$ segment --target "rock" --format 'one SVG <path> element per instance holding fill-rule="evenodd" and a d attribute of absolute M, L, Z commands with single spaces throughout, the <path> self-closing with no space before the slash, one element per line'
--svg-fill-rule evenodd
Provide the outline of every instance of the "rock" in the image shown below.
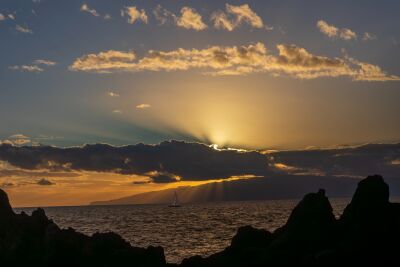
<path fill-rule="evenodd" d="M 73 228 L 65 229 L 60 229 L 52 220 L 48 219 L 43 209 L 36 209 L 30 217 L 26 213 L 15 214 L 11 207 L 6 193 L 0 189 L 0 266 L 106 266 L 124 266 L 129 265 L 143 267 L 157 267 L 166 266 L 163 248 L 159 247 L 139 248 L 133 247 L 119 235 L 114 233 L 97 233 L 92 236 L 87 236 L 77 232 Z"/>
<path fill-rule="evenodd" d="M 267 230 L 254 228 L 251 226 L 245 226 L 239 228 L 236 234 L 233 238 L 231 242 L 231 246 L 229 246 L 233 249 L 239 249 L 255 247 L 260 248 L 267 247 L 273 239 L 273 235 L 269 232 Z"/>
<path fill-rule="evenodd" d="M 207 257 L 196 256 L 184 259 L 180 265 L 166 263 L 163 248 L 159 247 L 138 248 L 132 246 L 116 233 L 96 233 L 92 237 L 77 232 L 73 229 L 60 229 L 52 220 L 48 219 L 43 209 L 38 209 L 29 216 L 23 213 L 15 215 L 9 203 L 7 195 L 0 189 L 0 266 L 121 266 L 158 267 L 165 266 L 196 267 L 214 267 L 227 266 L 232 267 L 251 266 L 285 267 L 302 266 L 331 267 L 337 266 L 394 267 L 400 266 L 400 204 L 389 203 L 389 188 L 380 175 L 373 175 L 359 182 L 357 189 L 350 203 L 339 220 L 335 220 L 330 203 L 323 190 L 306 195 L 293 210 L 286 224 L 273 233 L 248 226 L 239 228 L 230 245 L 224 250 Z"/>

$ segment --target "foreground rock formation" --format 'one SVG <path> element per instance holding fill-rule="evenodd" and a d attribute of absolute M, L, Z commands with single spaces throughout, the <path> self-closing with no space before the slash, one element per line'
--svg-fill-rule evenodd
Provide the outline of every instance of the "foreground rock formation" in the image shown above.
<path fill-rule="evenodd" d="M 231 245 L 223 251 L 205 258 L 198 256 L 185 259 L 179 266 L 183 267 L 220 266 L 362 266 L 400 266 L 400 204 L 389 203 L 389 189 L 381 176 L 375 175 L 360 181 L 352 200 L 338 220 L 334 217 L 330 203 L 323 190 L 306 195 L 293 210 L 286 224 L 272 233 L 266 230 L 258 229 L 248 226 L 240 228 L 232 240 Z M 38 209 L 30 216 L 24 213 L 15 214 L 10 206 L 7 195 L 0 189 L 0 266 L 161 266 L 178 266 L 173 264 L 166 264 L 162 247 L 137 248 L 132 246 L 115 233 L 97 233 L 90 237 L 77 232 L 72 229 L 61 229 L 45 216 L 44 209 Z"/>

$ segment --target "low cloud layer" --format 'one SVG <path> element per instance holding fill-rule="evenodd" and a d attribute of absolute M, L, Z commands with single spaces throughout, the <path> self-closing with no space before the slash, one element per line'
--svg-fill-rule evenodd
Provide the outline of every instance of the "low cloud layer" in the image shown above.
<path fill-rule="evenodd" d="M 38 181 L 37 182 L 38 185 L 47 186 L 54 185 L 54 183 L 49 180 L 48 180 L 44 178 L 43 178 Z"/>
<path fill-rule="evenodd" d="M 176 141 L 168 141 L 155 145 L 146 145 L 142 144 L 117 147 L 103 144 L 87 145 L 81 147 L 61 148 L 46 146 L 16 146 L 9 144 L 0 144 L 0 178 L 16 178 L 12 180 L 1 180 L 5 182 L 18 182 L 18 177 L 31 178 L 33 183 L 44 185 L 52 185 L 55 178 L 65 177 L 71 180 L 78 179 L 82 173 L 89 172 L 129 175 L 137 175 L 148 180 L 140 180 L 146 183 L 168 183 L 184 181 L 203 181 L 236 177 L 274 177 L 281 175 L 308 175 L 326 177 L 347 177 L 360 178 L 377 173 L 389 178 L 398 178 L 400 174 L 400 144 L 372 144 L 355 147 L 345 147 L 330 149 L 321 149 L 267 152 L 235 150 L 219 150 L 205 144 Z"/>
<path fill-rule="evenodd" d="M 400 165 L 395 164 L 400 158 L 400 144 L 369 144 L 364 146 L 352 147 L 346 147 L 330 149 L 316 149 L 308 150 L 275 152 L 268 154 L 271 164 L 277 169 L 286 173 L 297 174 L 311 174 L 325 176 L 344 176 L 361 178 L 373 174 L 380 174 L 386 177 L 398 178 L 400 175 Z"/>
<path fill-rule="evenodd" d="M 7 144 L 0 145 L 0 159 L 15 167 L 27 170 L 43 170 L 59 172 L 78 171 L 109 172 L 130 175 L 134 174 L 149 177 L 154 183 L 161 183 L 181 181 L 197 181 L 229 178 L 233 176 L 250 175 L 264 175 L 271 173 L 265 156 L 257 152 L 247 152 L 232 150 L 216 150 L 204 144 L 172 141 L 154 145 L 146 145 L 142 144 L 119 147 L 101 144 L 91 145 L 86 145 L 82 147 L 61 148 L 42 146 L 19 147 Z"/>
<path fill-rule="evenodd" d="M 121 71 L 129 72 L 150 71 L 181 71 L 193 69 L 201 69 L 202 73 L 215 76 L 222 75 L 245 75 L 253 73 L 269 73 L 275 76 L 286 75 L 301 79 L 313 79 L 323 77 L 337 77 L 344 76 L 359 81 L 381 81 L 400 80 L 399 76 L 387 74 L 378 66 L 351 58 L 347 56 L 343 58 L 332 58 L 313 54 L 303 48 L 293 45 L 281 44 L 277 45 L 278 54 L 274 53 L 261 43 L 257 43 L 244 46 L 214 46 L 203 49 L 180 49 L 169 51 L 161 51 L 151 50 L 141 58 L 137 58 L 135 51 L 119 51 L 111 50 L 94 54 L 85 55 L 76 59 L 70 67 L 70 70 L 103 73 L 109 73 Z"/>

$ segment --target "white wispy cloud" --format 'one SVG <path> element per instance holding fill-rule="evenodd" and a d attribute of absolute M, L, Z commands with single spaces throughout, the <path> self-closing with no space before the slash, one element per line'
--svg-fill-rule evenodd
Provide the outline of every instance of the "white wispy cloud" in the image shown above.
<path fill-rule="evenodd" d="M 378 66 L 369 63 L 358 61 L 347 56 L 343 58 L 332 58 L 313 54 L 303 48 L 293 45 L 281 44 L 277 45 L 278 54 L 273 54 L 262 42 L 245 46 L 213 46 L 203 49 L 186 49 L 180 48 L 170 51 L 161 51 L 151 50 L 144 56 L 138 60 L 134 51 L 125 52 L 112 50 L 83 56 L 76 59 L 70 67 L 70 70 L 103 73 L 110 73 L 120 71 L 129 71 L 133 72 L 146 71 L 171 71 L 197 69 L 201 69 L 202 73 L 215 76 L 222 75 L 243 75 L 262 72 L 271 74 L 275 76 L 286 75 L 301 79 L 313 79 L 323 77 L 333 77 L 346 76 L 358 81 L 380 81 L 399 80 L 400 76 L 389 75 Z"/>
<path fill-rule="evenodd" d="M 176 18 L 175 14 L 174 14 L 161 6 L 159 3 L 153 10 L 153 14 L 156 19 L 159 23 L 159 25 L 163 25 L 165 24 L 171 19 L 175 20 Z"/>
<path fill-rule="evenodd" d="M 90 13 L 92 15 L 97 17 L 101 15 L 97 12 L 98 11 L 94 9 L 89 7 L 88 5 L 84 3 L 84 4 L 81 5 L 80 10 L 80 11 Z"/>
<path fill-rule="evenodd" d="M 10 13 L 11 14 L 6 14 L 0 13 L 0 21 L 3 21 L 8 19 L 15 20 L 15 16 L 14 15 Z"/>
<path fill-rule="evenodd" d="M 270 27 L 265 27 L 262 19 L 252 10 L 248 4 L 245 4 L 237 6 L 226 4 L 225 11 L 217 11 L 213 12 L 211 16 L 211 20 L 213 23 L 215 28 L 220 29 L 224 29 L 230 31 L 232 31 L 243 23 L 246 23 L 251 26 L 255 28 L 260 28 L 273 29 Z"/>
<path fill-rule="evenodd" d="M 377 36 L 375 34 L 367 32 L 365 32 L 363 36 L 363 39 L 364 41 L 375 40 L 377 39 Z"/>
<path fill-rule="evenodd" d="M 33 61 L 33 63 L 39 65 L 54 66 L 58 63 L 57 62 L 49 60 L 40 59 L 36 59 L 38 60 Z"/>
<path fill-rule="evenodd" d="M 128 20 L 126 21 L 130 24 L 132 24 L 136 22 L 137 21 L 141 21 L 147 24 L 148 22 L 148 17 L 145 10 L 143 9 L 139 10 L 136 6 L 127 6 L 129 7 L 125 7 L 125 9 L 121 10 L 121 16 L 123 17 L 127 16 Z"/>
<path fill-rule="evenodd" d="M 111 19 L 111 16 L 109 14 L 105 14 L 103 17 L 96 9 L 92 8 L 91 8 L 85 3 L 81 5 L 80 10 L 82 12 L 86 12 L 96 17 L 101 17 L 107 20 Z"/>
<path fill-rule="evenodd" d="M 345 28 L 339 28 L 331 24 L 329 24 L 325 21 L 323 20 L 319 20 L 316 25 L 320 32 L 332 39 L 336 39 L 339 38 L 343 40 L 350 40 L 357 39 L 357 34 L 353 31 L 351 29 Z"/>
<path fill-rule="evenodd" d="M 9 69 L 18 71 L 27 72 L 43 72 L 44 70 L 44 69 L 36 65 L 13 65 L 15 66 L 10 66 Z"/>
<path fill-rule="evenodd" d="M 33 34 L 33 31 L 27 27 L 24 27 L 20 25 L 16 25 L 15 29 L 19 32 L 24 33 Z"/>
<path fill-rule="evenodd" d="M 108 94 L 108 96 L 113 97 L 117 97 L 121 96 L 117 93 L 112 91 L 110 91 L 106 94 Z"/>
<path fill-rule="evenodd" d="M 18 65 L 10 66 L 9 69 L 17 71 L 26 72 L 43 72 L 44 70 L 43 66 L 46 67 L 51 67 L 56 65 L 58 63 L 57 62 L 49 60 L 39 59 L 32 61 L 32 64 Z"/>

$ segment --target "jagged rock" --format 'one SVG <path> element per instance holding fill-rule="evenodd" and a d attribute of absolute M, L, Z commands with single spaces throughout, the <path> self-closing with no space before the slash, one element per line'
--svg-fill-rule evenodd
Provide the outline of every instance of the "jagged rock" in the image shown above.
<path fill-rule="evenodd" d="M 66 229 L 60 229 L 52 220 L 48 219 L 43 209 L 36 209 L 30 217 L 26 213 L 15 214 L 10 205 L 6 193 L 0 189 L 0 266 L 98 266 L 124 266 L 128 265 L 145 267 L 146 266 L 153 267 L 166 266 L 163 248 L 159 247 L 139 248 L 133 247 L 120 236 L 114 233 L 96 233 L 92 236 L 87 236 L 77 232 L 72 228 Z"/>
<path fill-rule="evenodd" d="M 338 223 L 339 232 L 339 246 L 344 252 L 344 256 L 347 261 L 361 263 L 366 266 L 400 266 L 400 256 L 396 256 L 400 248 L 399 242 L 400 238 L 400 211 L 399 204 L 389 203 L 389 187 L 384 181 L 382 176 L 378 175 L 370 176 L 359 182 L 357 189 L 350 203 L 345 209 Z"/>
<path fill-rule="evenodd" d="M 231 267 L 248 266 L 288 267 L 298 266 L 337 267 L 335 266 L 400 267 L 400 204 L 389 203 L 389 188 L 380 175 L 373 175 L 359 182 L 357 189 L 350 203 L 339 220 L 335 220 L 330 203 L 323 190 L 306 195 L 293 210 L 286 224 L 273 233 L 249 226 L 241 227 L 233 238 L 230 246 L 224 250 L 208 257 L 195 256 L 182 261 L 179 267 L 196 267 L 227 266 Z M 0 189 L 0 266 L 127 266 L 158 267 L 179 265 L 166 263 L 162 247 L 139 248 L 133 247 L 116 233 L 97 233 L 92 236 L 87 236 L 72 229 L 61 229 L 51 220 L 47 218 L 43 209 L 38 209 L 30 216 L 24 213 L 15 214 L 9 204 L 7 195 Z"/>

